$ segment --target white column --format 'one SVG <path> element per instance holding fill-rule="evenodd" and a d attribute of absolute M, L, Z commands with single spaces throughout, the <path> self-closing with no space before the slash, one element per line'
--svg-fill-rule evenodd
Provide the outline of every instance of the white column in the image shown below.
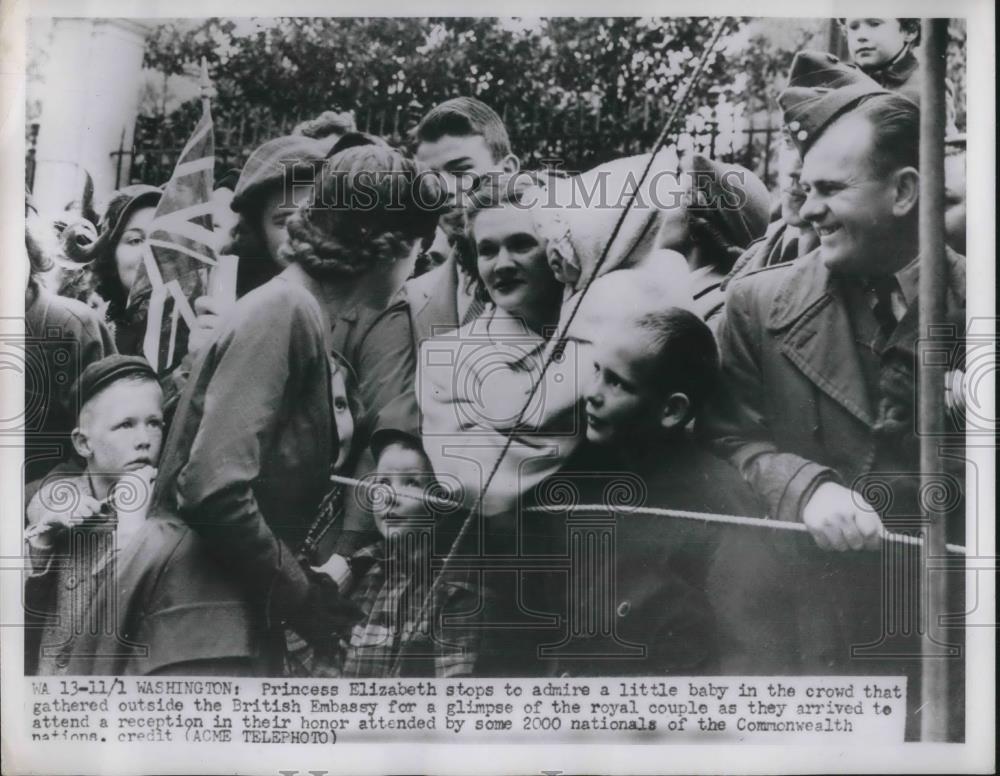
<path fill-rule="evenodd" d="M 149 25 L 126 19 L 56 19 L 54 23 L 50 57 L 45 77 L 37 150 L 33 195 L 40 212 L 56 214 L 83 192 L 84 170 L 89 172 L 94 182 L 97 202 L 104 201 L 116 186 L 116 159 L 110 155 L 119 149 L 124 136 L 124 147 L 130 149 L 140 94 L 142 62 L 145 38 Z M 123 180 L 127 180 L 129 158 L 122 159 Z"/>

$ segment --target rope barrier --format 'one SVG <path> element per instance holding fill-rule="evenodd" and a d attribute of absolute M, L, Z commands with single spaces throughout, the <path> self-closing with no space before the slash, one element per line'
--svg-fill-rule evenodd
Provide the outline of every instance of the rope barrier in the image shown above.
<path fill-rule="evenodd" d="M 743 526 L 758 529 L 788 531 L 798 533 L 808 533 L 808 529 L 804 524 L 754 517 L 641 506 L 615 506 L 599 503 L 569 505 L 565 508 L 557 504 L 528 507 L 524 511 L 528 513 L 540 513 L 559 514 L 580 511 L 606 511 L 624 515 L 640 515 L 681 519 L 714 524 Z M 403 498 L 422 502 L 426 507 L 450 511 L 461 509 L 463 504 L 441 496 L 410 488 L 391 488 L 394 494 Z M 920 547 L 924 545 L 924 540 L 920 537 L 883 530 L 881 535 L 882 541 Z M 389 486 L 368 481 L 334 475 L 330 477 L 331 482 L 362 488 L 369 491 L 389 488 Z M 966 547 L 955 544 L 945 544 L 948 553 L 966 555 Z"/>
<path fill-rule="evenodd" d="M 686 105 L 691 93 L 698 82 L 708 60 L 728 23 L 728 17 L 721 17 L 716 22 L 710 39 L 695 68 L 674 102 L 673 107 L 655 143 L 648 161 L 616 222 L 591 275 L 578 297 L 559 336 L 555 347 L 550 349 L 545 359 L 537 382 L 533 384 L 527 400 L 518 415 L 514 427 L 519 426 L 532 403 L 545 374 L 566 343 L 565 335 L 576 316 L 582 302 L 608 256 L 611 248 L 635 202 L 635 198 L 649 174 L 657 154 L 665 144 L 674 125 Z M 513 435 L 508 435 L 506 441 L 489 473 L 468 517 L 463 522 L 442 564 L 441 569 L 432 582 L 418 614 L 418 621 L 425 616 L 426 610 L 451 561 L 467 535 L 472 518 L 481 503 L 513 441 Z M 395 672 L 404 651 L 400 649 L 400 657 L 393 666 Z"/>

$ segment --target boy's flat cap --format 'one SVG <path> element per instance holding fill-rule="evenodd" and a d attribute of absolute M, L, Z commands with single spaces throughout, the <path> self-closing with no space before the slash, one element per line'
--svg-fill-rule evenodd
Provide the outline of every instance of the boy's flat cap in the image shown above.
<path fill-rule="evenodd" d="M 85 368 L 76 382 L 70 394 L 78 403 L 77 407 L 82 407 L 104 389 L 121 379 L 138 376 L 144 377 L 154 381 L 158 380 L 157 374 L 150 364 L 143 357 L 113 354 L 92 363 Z"/>

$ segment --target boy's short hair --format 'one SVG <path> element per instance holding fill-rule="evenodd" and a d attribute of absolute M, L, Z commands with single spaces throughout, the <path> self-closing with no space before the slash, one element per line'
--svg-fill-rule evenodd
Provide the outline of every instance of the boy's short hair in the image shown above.
<path fill-rule="evenodd" d="M 720 362 L 718 349 L 712 331 L 697 315 L 683 308 L 672 307 L 638 316 L 634 325 L 639 335 L 645 339 L 651 356 L 652 376 L 655 386 L 665 394 L 681 392 L 689 398 L 692 415 L 696 417 L 707 398 L 715 389 L 719 378 Z"/>
<path fill-rule="evenodd" d="M 486 104 L 474 98 L 462 96 L 451 99 L 437 105 L 428 112 L 413 131 L 413 135 L 417 142 L 434 142 L 445 136 L 466 136 L 479 135 L 484 138 L 495 163 L 512 153 L 509 135 L 500 116 Z"/>
<path fill-rule="evenodd" d="M 511 204 L 522 206 L 527 209 L 530 203 L 525 202 L 525 195 L 535 191 L 544 184 L 543 180 L 537 173 L 526 171 L 483 176 L 477 186 L 471 193 L 464 211 L 464 230 L 454 238 L 456 260 L 468 276 L 474 280 L 477 299 L 488 303 L 490 299 L 478 270 L 478 257 L 474 233 L 474 221 L 481 212 Z"/>
<path fill-rule="evenodd" d="M 898 22 L 901 30 L 905 33 L 910 33 L 914 35 L 912 42 L 912 46 L 919 46 L 921 41 L 921 19 L 912 17 L 894 17 Z M 846 27 L 846 23 L 847 17 L 838 17 L 838 21 L 842 27 Z"/>

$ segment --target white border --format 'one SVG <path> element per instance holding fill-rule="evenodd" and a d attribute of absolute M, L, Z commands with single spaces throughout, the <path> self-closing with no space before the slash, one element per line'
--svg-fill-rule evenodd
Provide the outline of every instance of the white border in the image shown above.
<path fill-rule="evenodd" d="M 278 769 L 327 769 L 332 773 L 436 772 L 441 774 L 562 772 L 567 773 L 777 773 L 865 773 L 993 772 L 995 733 L 995 635 L 992 627 L 969 627 L 967 741 L 965 745 L 914 744 L 846 749 L 833 747 L 589 745 L 463 747 L 338 745 L 329 751 L 308 747 L 224 748 L 213 763 L 218 772 L 276 774 Z M 7 0 L 0 5 L 0 166 L 1 257 L 0 317 L 23 313 L 24 264 L 23 241 L 24 28 L 26 16 L 120 16 L 146 18 L 303 15 L 416 15 L 414 5 L 388 0 L 331 4 L 328 0 L 294 0 L 278 3 L 261 0 L 183 0 L 139 2 L 124 0 L 34 0 Z M 968 141 L 969 317 L 995 316 L 995 5 L 987 0 L 911 1 L 852 0 L 810 3 L 807 15 L 828 17 L 850 15 L 963 16 L 968 19 Z M 68 743 L 47 752 L 44 761 L 32 759 L 16 742 L 22 738 L 21 641 L 17 627 L 0 628 L 3 692 L 2 756 L 6 773 L 70 773 L 84 770 L 126 774 L 148 772 L 205 773 L 212 749 L 144 745 L 140 750 L 120 751 L 100 762 L 87 761 Z M 623 0 L 617 2 L 509 0 L 496 13 L 506 16 L 573 15 L 702 15 L 803 16 L 801 0 L 675 0 L 669 4 Z M 20 551 L 20 451 L 4 447 L 0 437 L 0 563 L 1 623 L 10 623 L 20 608 L 20 576 L 8 570 Z M 980 477 L 984 543 L 975 562 L 984 568 L 995 567 L 994 448 L 971 450 Z M 970 616 L 970 625 L 992 623 L 995 609 L 994 575 L 988 571 L 968 578 L 969 601 L 978 600 L 981 607 Z M 472 7 L 456 0 L 424 0 L 418 15 L 466 15 Z M 1 376 L 0 418 L 18 415 L 24 392 L 8 391 L 10 379 Z M 993 396 L 979 398 L 995 407 Z"/>

